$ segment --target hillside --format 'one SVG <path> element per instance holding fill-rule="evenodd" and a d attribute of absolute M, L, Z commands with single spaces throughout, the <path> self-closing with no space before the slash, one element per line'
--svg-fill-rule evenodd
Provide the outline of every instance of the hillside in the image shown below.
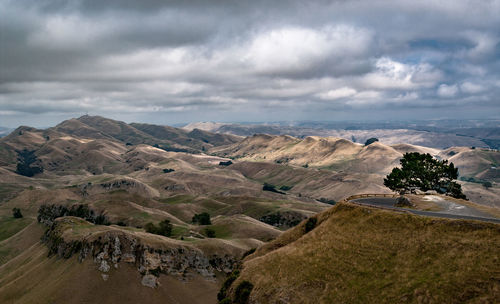
<path fill-rule="evenodd" d="M 500 249 L 500 230 L 499 225 L 457 220 L 434 219 L 342 203 L 314 217 L 318 223 L 309 226 L 310 231 L 306 232 L 306 221 L 267 244 L 245 259 L 241 273 L 228 292 L 229 297 L 234 297 L 238 285 L 247 280 L 253 285 L 250 295 L 250 303 L 334 303 L 338 302 L 361 303 L 401 302 L 410 303 L 494 303 L 500 296 L 500 275 L 498 271 L 498 253 Z"/>
<path fill-rule="evenodd" d="M 152 303 L 215 303 L 218 289 L 227 272 L 231 271 L 245 252 L 279 236 L 284 230 L 306 218 L 325 209 L 328 205 L 309 197 L 263 191 L 263 183 L 245 176 L 240 172 L 219 164 L 230 159 L 203 154 L 203 150 L 223 144 L 233 144 L 240 138 L 195 130 L 190 132 L 168 127 L 139 124 L 127 124 L 99 117 L 83 117 L 66 121 L 53 128 L 44 130 L 28 127 L 20 127 L 0 141 L 0 302 L 38 303 L 42 301 L 53 303 L 68 303 L 67 298 L 73 295 L 75 303 L 82 301 L 105 303 L 128 302 L 135 303 L 146 297 Z M 172 225 L 168 236 L 159 235 L 149 228 L 166 220 Z M 210 215 L 211 223 L 204 225 L 192 221 L 194 216 L 203 213 Z M 12 208 L 19 208 L 24 217 L 17 219 L 12 217 Z M 152 252 L 160 253 L 157 257 L 151 257 Z M 197 287 L 198 293 L 189 292 Z"/>
<path fill-rule="evenodd" d="M 75 299 L 101 303 L 138 302 L 147 297 L 150 302 L 183 303 L 215 303 L 217 293 L 227 274 L 236 268 L 245 254 L 259 247 L 256 254 L 260 254 L 298 229 L 285 231 L 312 217 L 351 195 L 367 193 L 392 193 L 383 184 L 383 177 L 397 164 L 403 153 L 415 151 L 453 160 L 464 173 L 461 183 L 472 202 L 451 202 L 451 207 L 469 206 L 495 214 L 500 195 L 495 167 L 498 163 L 498 152 L 479 148 L 456 147 L 442 150 L 407 144 L 389 145 L 378 142 L 366 146 L 340 138 L 311 136 L 304 138 L 259 134 L 245 138 L 211 133 L 195 129 L 188 131 L 170 127 L 145 124 L 129 124 L 100 117 L 85 116 L 63 122 L 55 127 L 43 130 L 22 126 L 0 140 L 0 302 L 36 303 L 40 299 L 52 303 L 64 303 L 71 294 Z M 432 202 L 421 201 L 421 206 L 447 211 Z M 23 218 L 13 218 L 13 208 L 19 208 Z M 351 222 L 360 224 L 359 229 L 369 231 L 368 223 Z M 195 219 L 202 216 L 211 220 L 203 224 Z M 491 187 L 482 186 L 484 181 L 491 181 Z M 386 227 L 389 233 L 397 228 Z"/>
<path fill-rule="evenodd" d="M 460 180 L 465 190 L 465 194 L 479 204 L 500 207 L 499 184 L 498 185 L 500 153 L 495 150 L 464 147 L 454 147 L 443 150 L 408 144 L 396 144 L 391 146 L 378 142 L 365 146 L 340 138 L 326 138 L 311 136 L 301 139 L 286 135 L 277 135 L 257 134 L 249 137 L 235 144 L 212 148 L 209 152 L 222 157 L 227 157 L 241 161 L 246 164 L 236 164 L 233 168 L 252 178 L 280 185 L 284 184 L 295 187 L 290 192 L 308 194 L 314 192 L 323 197 L 330 197 L 336 200 L 342 199 L 349 195 L 361 193 L 380 193 L 389 192 L 383 185 L 383 179 L 393 168 L 397 166 L 404 153 L 412 152 L 427 153 L 441 159 L 447 159 L 459 168 Z M 340 184 L 330 183 L 322 187 L 324 178 L 336 180 Z M 492 188 L 480 187 L 484 182 L 492 182 Z M 318 175 L 314 183 L 306 181 L 314 174 Z M 299 167 L 309 168 L 314 170 L 300 170 Z M 262 163 L 280 165 L 274 167 Z M 257 168 L 267 168 L 256 172 Z"/>

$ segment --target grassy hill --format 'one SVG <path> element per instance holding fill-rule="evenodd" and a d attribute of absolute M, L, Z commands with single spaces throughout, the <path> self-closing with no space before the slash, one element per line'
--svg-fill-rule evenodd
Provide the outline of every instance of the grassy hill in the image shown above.
<path fill-rule="evenodd" d="M 440 159 L 447 159 L 459 169 L 460 180 L 465 190 L 465 194 L 481 204 L 500 207 L 499 184 L 500 172 L 499 168 L 500 152 L 495 150 L 466 147 L 454 147 L 443 150 L 408 144 L 396 144 L 391 146 L 378 142 L 365 146 L 340 138 L 310 136 L 302 139 L 286 135 L 279 135 L 256 134 L 234 144 L 212 148 L 209 152 L 222 157 L 228 157 L 241 161 L 259 163 L 255 165 L 245 164 L 244 174 L 256 179 L 278 183 L 284 183 L 286 179 L 285 171 L 289 172 L 294 171 L 294 185 L 304 185 L 311 174 L 311 170 L 297 170 L 297 166 L 329 171 L 343 185 L 335 187 L 331 182 L 327 188 L 319 186 L 327 173 L 320 174 L 323 178 L 318 178 L 316 183 L 311 183 L 300 192 L 307 193 L 307 189 L 314 191 L 323 197 L 329 196 L 335 199 L 340 199 L 352 194 L 372 191 L 376 190 L 384 192 L 383 179 L 392 169 L 397 166 L 404 153 L 411 152 L 428 153 Z M 272 169 L 270 173 L 271 166 L 267 166 L 265 171 L 259 171 L 257 175 L 248 173 L 248 168 L 263 168 L 262 163 L 279 165 L 283 168 L 285 164 L 289 169 Z M 472 184 L 482 184 L 487 181 L 492 183 L 492 187 L 485 189 Z M 281 181 L 271 178 L 274 176 L 281 176 Z M 297 192 L 300 186 L 291 191 Z M 241 168 L 241 164 L 233 168 Z"/>
<path fill-rule="evenodd" d="M 256 252 L 245 259 L 239 278 L 231 285 L 229 296 L 234 296 L 237 286 L 244 281 L 249 281 L 253 286 L 250 296 L 251 303 L 335 303 L 339 302 L 358 303 L 493 303 L 500 298 L 500 274 L 498 266 L 500 247 L 500 225 L 469 221 L 434 219 L 342 203 L 314 217 L 318 222 L 306 233 L 307 221 L 283 234 L 275 240 L 259 248 Z"/>
<path fill-rule="evenodd" d="M 274 255 L 277 244 L 290 245 L 314 235 L 317 230 L 325 237 L 337 230 L 341 243 L 314 241 L 324 245 L 317 256 L 326 261 L 332 254 L 324 250 L 342 243 L 347 247 L 336 248 L 335 255 L 340 254 L 339 269 L 346 271 L 355 263 L 366 266 L 385 254 L 381 248 L 409 247 L 408 236 L 415 237 L 411 230 L 425 225 L 424 234 L 433 237 L 446 230 L 440 221 L 430 221 L 374 212 L 378 217 L 364 219 L 364 212 L 339 207 L 317 216 L 320 226 L 304 236 L 302 228 L 285 231 L 348 196 L 360 193 L 390 193 L 382 184 L 384 175 L 396 164 L 403 153 L 411 151 L 428 152 L 443 158 L 453 159 L 471 178 L 492 180 L 492 187 L 487 189 L 475 180 L 462 182 L 475 203 L 496 202 L 500 194 L 493 167 L 497 162 L 498 152 L 467 148 L 440 150 L 404 144 L 390 146 L 379 143 L 364 146 L 341 138 L 274 136 L 261 134 L 243 139 L 234 136 L 145 124 L 129 124 L 100 117 L 85 116 L 63 122 L 56 127 L 43 130 L 22 126 L 0 140 L 0 302 L 36 303 L 38 299 L 57 304 L 72 295 L 83 301 L 105 303 L 138 302 L 146 296 L 151 302 L 184 303 L 211 303 L 227 272 L 231 271 L 246 251 L 260 247 L 247 263 Z M 53 210 L 66 210 L 44 226 L 37 222 L 38 209 L 45 205 L 56 205 Z M 167 219 L 173 225 L 170 237 L 149 233 L 150 224 L 158 225 Z M 95 217 L 73 218 L 68 210 L 85 205 Z M 208 212 L 212 221 L 207 225 L 192 223 L 193 216 Z M 35 170 L 33 176 L 20 174 L 19 165 L 24 163 L 44 170 Z M 478 234 L 477 245 L 481 252 L 485 242 L 494 248 L 498 244 Z M 365 255 L 356 248 L 370 240 L 381 241 L 368 248 Z M 13 219 L 12 208 L 20 208 L 24 218 Z M 394 236 L 395 244 L 382 240 L 383 233 Z M 464 247 L 460 253 L 467 257 L 473 253 L 472 247 Z M 413 257 L 409 249 L 397 263 Z M 107 261 L 110 271 L 101 271 L 103 259 Z M 342 281 L 338 283 L 343 291 L 351 288 Z M 464 229 L 465 240 L 472 238 L 469 230 Z M 112 260 L 113 256 L 123 258 L 123 263 Z M 459 232 L 453 232 L 454 240 L 460 240 Z M 355 262 L 354 253 L 362 256 L 359 262 Z M 327 291 L 333 288 L 318 281 Z M 189 291 L 201 285 L 199 293 Z M 440 236 L 446 246 L 451 241 Z M 313 251 L 307 251 L 310 258 L 317 254 Z M 328 226 L 330 216 L 336 219 Z"/>

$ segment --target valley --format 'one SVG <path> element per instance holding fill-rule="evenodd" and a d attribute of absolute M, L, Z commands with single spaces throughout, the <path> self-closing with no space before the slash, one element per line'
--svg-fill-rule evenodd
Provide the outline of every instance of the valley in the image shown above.
<path fill-rule="evenodd" d="M 360 245 L 373 236 L 381 247 L 366 249 L 375 256 L 385 244 L 381 238 L 382 231 L 392 231 L 396 243 L 390 246 L 408 246 L 395 231 L 404 221 L 420 229 L 429 224 L 426 240 L 439 231 L 453 231 L 451 235 L 459 235 L 454 221 L 426 218 L 377 210 L 367 218 L 357 216 L 373 209 L 354 205 L 344 200 L 350 196 L 361 194 L 394 194 L 383 183 L 384 178 L 407 152 L 428 153 L 439 159 L 448 159 L 459 168 L 461 185 L 470 201 L 455 201 L 461 206 L 467 206 L 491 219 L 499 218 L 500 194 L 498 167 L 500 156 L 498 151 L 479 147 L 452 147 L 444 149 L 402 143 L 388 144 L 377 142 L 367 145 L 336 137 L 254 134 L 246 137 L 200 130 L 121 122 L 97 116 L 82 116 L 45 129 L 21 126 L 0 140 L 0 303 L 73 303 L 65 300 L 75 293 L 74 303 L 85 301 L 105 303 L 135 303 L 146 297 L 152 303 L 217 303 L 217 294 L 229 274 L 238 271 L 256 286 L 252 299 L 270 296 L 270 283 L 259 274 L 268 263 L 275 263 L 273 250 L 283 247 L 295 252 L 293 263 L 317 263 L 302 255 L 302 243 L 296 235 L 310 219 L 317 219 L 316 230 L 333 229 L 343 241 L 351 234 Z M 478 236 L 478 259 L 490 249 L 498 248 L 498 230 L 495 224 L 482 224 L 466 232 Z M 329 290 L 339 290 L 328 284 L 341 284 L 327 276 L 307 288 L 297 304 L 309 302 L 303 297 L 334 299 Z M 278 285 L 288 291 L 271 296 L 289 299 L 297 296 L 289 285 Z M 340 272 L 351 257 L 347 255 L 338 258 L 334 264 Z M 446 213 L 445 206 L 428 202 L 423 208 Z M 418 282 L 409 279 L 410 287 L 401 287 L 393 292 L 405 294 L 401 288 L 419 289 Z M 480 294 L 495 295 L 487 290 L 497 285 L 490 282 L 481 287 Z M 451 246 L 451 239 L 437 238 L 435 246 Z M 372 235 L 360 233 L 369 229 L 370 222 L 381 230 Z M 330 216 L 346 223 L 345 231 L 336 220 L 326 228 Z M 330 238 L 328 233 L 310 232 L 316 238 Z M 12 218 L 13 208 L 19 208 L 23 218 Z M 424 276 L 449 275 L 444 269 L 441 273 L 425 272 Z M 408 276 L 413 266 L 408 266 L 399 276 Z M 369 255 L 361 255 L 360 264 L 370 261 Z M 387 265 L 390 274 L 399 263 Z M 383 291 L 383 297 L 393 297 L 392 291 Z M 310 240 L 318 246 L 327 239 Z M 287 284 L 302 286 L 299 281 L 290 280 Z M 424 200 L 422 196 L 413 195 L 412 201 Z M 384 226 L 381 219 L 385 219 L 395 226 Z M 456 282 L 449 278 L 444 290 Z M 460 254 L 466 254 L 469 245 L 464 245 Z M 208 216 L 207 223 L 195 219 Z M 360 299 L 373 296 L 369 293 L 360 295 Z M 408 248 L 407 256 L 415 254 Z M 486 261 L 481 267 L 491 267 Z M 358 290 L 352 285 L 351 292 Z"/>

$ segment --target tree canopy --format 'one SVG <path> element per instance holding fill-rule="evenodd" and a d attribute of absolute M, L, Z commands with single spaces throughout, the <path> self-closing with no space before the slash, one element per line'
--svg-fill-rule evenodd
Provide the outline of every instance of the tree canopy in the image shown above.
<path fill-rule="evenodd" d="M 394 168 L 390 174 L 384 179 L 384 185 L 392 190 L 403 194 L 411 191 L 417 189 L 424 191 L 432 190 L 458 198 L 466 198 L 462 192 L 461 185 L 452 180 L 458 179 L 458 170 L 453 163 L 448 164 L 448 160 L 438 160 L 434 158 L 429 154 L 421 154 L 417 152 L 410 153 L 405 153 L 402 159 L 400 160 L 401 168 Z"/>
<path fill-rule="evenodd" d="M 197 223 L 200 225 L 211 225 L 211 223 L 210 214 L 206 212 L 202 212 L 204 213 L 196 214 L 192 217 L 192 223 Z"/>

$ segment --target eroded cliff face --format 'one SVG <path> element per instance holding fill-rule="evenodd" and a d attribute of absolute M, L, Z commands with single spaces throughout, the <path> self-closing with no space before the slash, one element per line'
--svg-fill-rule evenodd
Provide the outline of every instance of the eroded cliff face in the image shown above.
<path fill-rule="evenodd" d="M 187 280 L 194 275 L 200 275 L 209 280 L 214 280 L 217 273 L 230 273 L 236 266 L 238 262 L 237 258 L 228 254 L 206 254 L 201 250 L 195 247 L 171 242 L 166 246 L 160 243 L 154 244 L 132 233 L 118 229 L 110 229 L 88 233 L 80 238 L 65 237 L 67 230 L 75 231 L 73 227 L 83 221 L 73 217 L 63 217 L 56 220 L 46 231 L 42 240 L 49 248 L 49 255 L 56 255 L 62 258 L 69 258 L 74 255 L 78 254 L 78 259 L 81 263 L 86 259 L 92 259 L 102 276 L 103 280 L 107 280 L 112 273 L 113 268 L 118 269 L 123 262 L 134 265 L 142 276 L 141 284 L 153 288 L 159 286 L 158 277 L 162 274 L 174 276 L 181 280 Z"/>

